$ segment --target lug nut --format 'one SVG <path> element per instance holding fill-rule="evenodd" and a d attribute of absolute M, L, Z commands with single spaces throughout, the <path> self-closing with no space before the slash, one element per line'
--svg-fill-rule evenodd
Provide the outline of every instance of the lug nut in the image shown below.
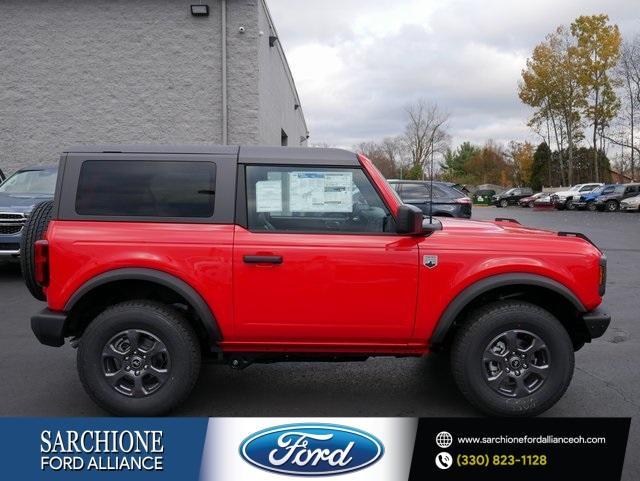
<path fill-rule="evenodd" d="M 129 366 L 126 366 L 125 369 L 127 371 L 131 370 L 130 369 Z"/>
<path fill-rule="evenodd" d="M 137 376 L 141 373 L 139 371 L 135 371 L 135 375 Z"/>

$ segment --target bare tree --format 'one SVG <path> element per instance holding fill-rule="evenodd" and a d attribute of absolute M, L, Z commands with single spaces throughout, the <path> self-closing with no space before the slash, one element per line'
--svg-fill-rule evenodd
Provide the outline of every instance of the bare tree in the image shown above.
<path fill-rule="evenodd" d="M 624 160 L 624 149 L 629 149 L 629 173 L 631 178 L 636 179 L 636 160 L 640 158 L 640 147 L 636 133 L 637 126 L 640 120 L 640 36 L 636 36 L 634 40 L 623 44 L 619 63 L 616 70 L 616 75 L 621 94 L 622 104 L 621 112 L 611 135 L 605 135 L 606 139 L 616 145 L 622 147 L 622 161 L 618 168 L 626 167 Z"/>
<path fill-rule="evenodd" d="M 386 178 L 392 178 L 396 176 L 397 167 L 396 160 L 396 152 L 390 149 L 390 147 L 386 145 L 384 141 L 381 143 L 371 141 L 369 142 L 362 142 L 355 148 L 358 152 L 362 152 L 378 169 Z"/>
<path fill-rule="evenodd" d="M 426 169 L 430 175 L 431 156 L 437 153 L 444 154 L 449 144 L 449 136 L 446 129 L 446 125 L 449 115 L 439 109 L 438 104 L 427 102 L 424 98 L 406 107 L 407 121 L 404 137 L 404 141 L 411 166 L 411 171 L 414 175 L 418 174 L 422 177 Z"/>
<path fill-rule="evenodd" d="M 396 136 L 394 137 L 387 137 L 382 140 L 380 147 L 396 168 L 397 174 L 402 179 L 406 170 L 406 150 L 404 141 L 402 136 Z"/>

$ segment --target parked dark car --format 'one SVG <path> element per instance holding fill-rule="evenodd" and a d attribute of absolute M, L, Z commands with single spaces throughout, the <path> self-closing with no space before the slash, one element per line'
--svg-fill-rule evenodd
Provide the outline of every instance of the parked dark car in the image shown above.
<path fill-rule="evenodd" d="M 551 194 L 547 193 L 543 193 L 543 194 L 534 200 L 533 205 L 532 207 L 537 208 L 542 208 L 551 207 L 553 206 L 553 202 L 551 196 Z"/>
<path fill-rule="evenodd" d="M 518 202 L 518 204 L 522 207 L 533 207 L 536 200 L 545 195 L 547 195 L 541 192 L 540 192 L 527 197 L 521 198 Z"/>
<path fill-rule="evenodd" d="M 618 184 L 612 192 L 598 196 L 595 203 L 597 209 L 612 212 L 619 210 L 620 206 L 620 202 L 624 199 L 638 195 L 640 192 L 640 183 L 630 183 L 626 184 Z"/>
<path fill-rule="evenodd" d="M 453 187 L 454 184 L 433 181 L 433 203 L 432 207 L 434 216 L 443 216 L 461 218 L 471 218 L 472 206 L 471 199 L 462 192 Z M 430 193 L 430 182 L 426 181 L 394 180 L 389 180 L 389 184 L 394 188 L 404 203 L 414 205 L 420 208 L 425 215 L 429 215 Z"/>
<path fill-rule="evenodd" d="M 499 207 L 506 207 L 510 205 L 514 205 L 518 204 L 519 200 L 526 197 L 532 196 L 533 192 L 531 188 L 521 187 L 510 189 L 500 194 L 494 195 L 492 198 L 492 204 L 493 204 Z"/>
<path fill-rule="evenodd" d="M 33 167 L 19 170 L 0 184 L 0 256 L 15 256 L 19 254 L 22 230 L 26 220 L 35 205 L 43 201 L 51 200 L 54 196 L 57 174 L 57 167 Z"/>
<path fill-rule="evenodd" d="M 606 195 L 614 192 L 615 188 L 621 184 L 609 184 L 598 188 L 590 192 L 585 193 L 581 194 L 578 200 L 573 202 L 573 206 L 578 209 L 586 209 L 590 211 L 594 211 L 598 209 L 597 208 L 596 201 L 598 197 L 602 195 Z"/>

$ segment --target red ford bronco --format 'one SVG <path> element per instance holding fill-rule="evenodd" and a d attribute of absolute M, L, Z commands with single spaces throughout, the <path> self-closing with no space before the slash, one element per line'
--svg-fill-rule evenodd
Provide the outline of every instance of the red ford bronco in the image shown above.
<path fill-rule="evenodd" d="M 370 356 L 420 356 L 439 350 L 450 350 L 453 375 L 461 391 L 472 404 L 489 415 L 536 415 L 551 407 L 566 391 L 574 371 L 574 351 L 605 332 L 611 317 L 599 308 L 605 289 L 606 259 L 584 235 L 526 228 L 507 218 L 490 222 L 450 219 L 424 219 L 421 210 L 403 203 L 368 159 L 345 150 L 223 146 L 79 146 L 62 153 L 54 202 L 41 203 L 28 219 L 20 250 L 26 285 L 37 298 L 47 301 L 48 307 L 31 319 L 33 332 L 44 345 L 61 346 L 68 337 L 77 350 L 77 369 L 87 393 L 102 407 L 119 415 L 157 415 L 168 411 L 186 399 L 196 382 L 202 360 L 225 362 L 238 369 L 257 362 L 305 360 L 363 360 Z"/>

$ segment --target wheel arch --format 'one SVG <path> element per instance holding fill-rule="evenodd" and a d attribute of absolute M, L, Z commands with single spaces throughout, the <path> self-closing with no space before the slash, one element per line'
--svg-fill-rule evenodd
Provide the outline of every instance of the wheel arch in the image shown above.
<path fill-rule="evenodd" d="M 123 298 L 118 300 L 128 299 L 136 297 L 136 289 L 128 290 L 131 286 L 152 288 L 156 286 L 155 294 L 160 294 L 164 293 L 170 301 L 186 303 L 187 308 L 191 308 L 195 316 L 196 327 L 200 336 L 211 342 L 210 346 L 221 339 L 221 333 L 216 319 L 210 307 L 202 297 L 193 287 L 183 280 L 169 273 L 155 269 L 143 268 L 121 268 L 105 272 L 94 277 L 84 283 L 69 299 L 65 305 L 64 310 L 69 313 L 69 327 L 73 332 L 75 323 L 81 322 L 77 313 L 92 304 L 91 300 L 116 290 L 124 290 L 118 297 Z M 83 329 L 87 326 L 78 326 Z M 79 327 L 75 327 L 76 332 Z"/>
<path fill-rule="evenodd" d="M 580 300 L 569 288 L 559 282 L 541 275 L 526 273 L 507 273 L 488 277 L 475 282 L 460 292 L 448 305 L 441 316 L 429 342 L 433 349 L 448 343 L 457 323 L 476 307 L 489 300 L 517 298 L 534 303 L 554 314 L 565 327 L 573 338 L 579 339 L 582 333 L 577 331 L 581 325 L 569 322 L 575 319 L 576 315 L 588 311 Z M 572 312 L 573 316 L 567 318 Z"/>

